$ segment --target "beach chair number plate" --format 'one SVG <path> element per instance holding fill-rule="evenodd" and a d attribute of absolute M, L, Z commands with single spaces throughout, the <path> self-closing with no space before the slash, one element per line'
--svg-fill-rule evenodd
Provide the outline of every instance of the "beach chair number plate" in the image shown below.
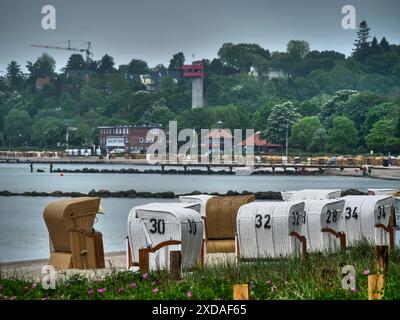
<path fill-rule="evenodd" d="M 326 222 L 328 224 L 332 223 L 336 223 L 337 222 L 338 214 L 337 210 L 332 210 L 334 211 L 328 210 L 327 211 L 328 216 Z"/>
<path fill-rule="evenodd" d="M 188 220 L 189 228 L 189 234 L 193 234 L 194 235 L 196 234 L 197 230 L 196 222 L 193 220 L 188 219 L 187 222 Z"/>
<path fill-rule="evenodd" d="M 291 224 L 295 225 L 299 225 L 300 223 L 300 216 L 301 216 L 299 212 L 298 211 L 294 211 L 293 213 L 292 211 L 292 214 L 294 217 L 293 223 Z M 305 223 L 305 212 L 303 212 L 303 223 Z"/>
<path fill-rule="evenodd" d="M 386 216 L 385 207 L 383 206 L 378 206 L 378 217 L 377 217 L 379 221 L 381 218 L 385 218 Z"/>
<path fill-rule="evenodd" d="M 263 224 L 263 218 L 261 214 L 258 214 L 255 216 L 256 220 L 256 225 L 255 223 L 256 228 L 261 228 L 261 227 Z M 267 214 L 263 216 L 265 221 L 264 224 L 264 229 L 270 229 L 271 227 L 270 223 L 271 217 L 271 216 Z"/>
<path fill-rule="evenodd" d="M 149 220 L 152 225 L 152 227 L 149 231 L 154 234 L 156 233 L 163 234 L 165 233 L 165 221 L 162 219 L 161 219 L 158 220 L 153 218 Z"/>
<path fill-rule="evenodd" d="M 347 220 L 352 218 L 353 217 L 354 219 L 358 219 L 357 207 L 355 207 L 354 206 L 353 211 L 351 207 L 347 207 L 346 209 L 346 213 L 345 217 Z"/>

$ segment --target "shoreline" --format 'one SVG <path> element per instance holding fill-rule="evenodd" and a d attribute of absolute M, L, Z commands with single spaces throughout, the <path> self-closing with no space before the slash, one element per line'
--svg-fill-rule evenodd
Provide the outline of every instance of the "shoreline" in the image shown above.
<path fill-rule="evenodd" d="M 49 171 L 39 168 L 35 169 L 31 166 L 31 173 L 43 173 L 47 172 L 59 174 L 71 173 L 74 174 L 150 174 L 173 175 L 226 175 L 237 176 L 233 168 L 239 168 L 244 166 L 228 164 L 215 165 L 201 169 L 201 165 L 197 168 L 192 164 L 178 164 L 174 167 L 181 167 L 178 169 L 165 167 L 161 164 L 153 165 L 148 164 L 145 160 L 94 160 L 88 160 L 84 161 L 80 159 L 63 161 L 50 158 L 42 161 L 23 160 L 15 162 L 6 162 L 0 158 L 0 164 L 25 164 L 29 165 L 38 164 L 46 164 L 50 166 Z M 363 171 L 358 166 L 340 168 L 338 167 L 318 167 L 298 164 L 300 165 L 273 165 L 266 167 L 259 166 L 252 172 L 245 176 L 331 176 L 366 177 L 394 181 L 400 181 L 400 167 L 393 166 L 389 167 L 377 166 L 368 166 L 371 170 L 370 174 L 363 175 Z M 101 164 L 112 167 L 117 165 L 138 166 L 153 166 L 156 168 L 148 169 L 126 168 L 117 169 L 111 168 L 103 168 L 99 169 L 86 167 L 77 169 L 59 168 L 52 168 L 56 164 L 79 164 L 84 165 L 97 164 Z M 155 167 L 161 167 L 160 169 Z"/>
<path fill-rule="evenodd" d="M 87 193 L 75 192 L 64 192 L 60 191 L 46 192 L 31 191 L 23 192 L 12 192 L 5 190 L 0 191 L 0 197 L 9 197 L 13 196 L 30 197 L 90 197 L 113 198 L 159 198 L 170 199 L 177 198 L 180 196 L 197 195 L 204 194 L 216 196 L 226 196 L 249 195 L 254 195 L 257 200 L 282 200 L 281 191 L 263 191 L 253 192 L 245 191 L 239 192 L 231 190 L 225 193 L 211 192 L 212 193 L 206 192 L 195 191 L 184 193 L 175 193 L 171 191 L 161 192 L 139 192 L 141 191 L 131 190 L 121 191 L 97 190 L 99 191 L 93 190 Z M 366 195 L 367 192 L 355 189 L 346 189 L 341 191 L 341 196 L 352 195 Z"/>

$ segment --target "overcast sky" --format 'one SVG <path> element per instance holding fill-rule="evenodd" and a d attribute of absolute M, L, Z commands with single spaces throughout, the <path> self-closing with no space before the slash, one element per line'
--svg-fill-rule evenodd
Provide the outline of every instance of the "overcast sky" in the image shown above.
<path fill-rule="evenodd" d="M 63 67 L 72 52 L 30 47 L 30 44 L 53 44 L 68 40 L 90 40 L 93 44 L 94 59 L 98 59 L 106 53 L 114 57 L 116 65 L 128 63 L 132 58 L 144 59 L 151 66 L 161 63 L 167 65 L 173 53 L 184 51 L 187 61 L 191 61 L 193 53 L 196 59 L 205 58 L 211 59 L 217 56 L 217 51 L 224 42 L 241 43 L 239 42 L 257 43 L 271 51 L 285 51 L 287 42 L 292 39 L 309 41 L 312 50 L 336 50 L 350 55 L 357 30 L 346 30 L 341 27 L 342 7 L 347 4 L 355 5 L 356 10 L 357 24 L 365 18 L 371 29 L 371 34 L 380 38 L 385 35 L 390 43 L 400 44 L 400 0 L 394 0 L 244 0 L 77 0 L 0 0 L 0 75 L 4 74 L 8 62 L 15 60 L 24 67 L 27 60 L 35 61 L 43 52 L 47 52 L 57 60 L 57 70 Z M 56 30 L 43 30 L 41 26 L 42 7 L 47 4 L 55 5 L 56 11 Z"/>

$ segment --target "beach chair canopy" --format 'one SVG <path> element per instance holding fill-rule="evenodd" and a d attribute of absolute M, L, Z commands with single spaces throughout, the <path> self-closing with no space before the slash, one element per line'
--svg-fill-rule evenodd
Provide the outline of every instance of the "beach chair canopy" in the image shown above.
<path fill-rule="evenodd" d="M 206 228 L 206 248 L 208 253 L 217 252 L 235 252 L 236 219 L 239 208 L 243 205 L 255 200 L 254 195 L 245 195 L 243 196 L 220 196 L 211 198 L 207 201 L 206 208 L 206 218 L 205 222 Z"/>
<path fill-rule="evenodd" d="M 281 192 L 282 199 L 285 201 L 302 200 L 314 200 L 331 199 L 335 199 L 340 197 L 341 195 L 341 190 L 337 189 L 302 189 L 304 190 L 290 191 L 285 191 Z"/>
<path fill-rule="evenodd" d="M 395 194 L 400 191 L 396 189 L 368 189 L 368 195 L 395 195 Z"/>
<path fill-rule="evenodd" d="M 239 252 L 241 258 L 253 258 L 276 257 L 295 255 L 300 253 L 300 246 L 296 238 L 290 235 L 293 231 L 300 234 L 304 220 L 304 201 L 281 202 L 273 201 L 270 202 L 255 202 L 241 206 L 238 213 L 237 222 Z"/>
<path fill-rule="evenodd" d="M 203 222 L 201 217 L 197 211 L 189 206 L 196 207 L 197 203 L 152 203 L 150 204 L 134 207 L 130 212 L 128 218 L 128 234 L 132 255 L 132 260 L 135 264 L 139 262 L 139 249 L 153 247 L 163 242 L 170 240 L 182 241 L 180 245 L 172 245 L 161 248 L 158 252 L 150 254 L 150 269 L 169 269 L 169 251 L 176 250 L 181 250 L 182 258 L 182 268 L 196 267 L 199 259 L 202 245 L 203 233 Z"/>
<path fill-rule="evenodd" d="M 80 197 L 82 198 L 71 199 L 53 202 L 48 205 L 45 209 L 43 215 L 50 237 L 54 251 L 62 251 L 69 252 L 71 251 L 70 242 L 70 231 L 74 229 L 78 229 L 88 233 L 92 231 L 96 215 L 99 212 L 100 198 L 88 197 Z"/>
<path fill-rule="evenodd" d="M 304 200 L 305 204 L 305 222 L 302 226 L 302 230 L 301 234 L 305 235 L 307 240 L 307 249 L 310 251 L 315 251 L 334 250 L 339 248 L 340 240 L 334 234 L 327 232 L 322 232 L 322 230 L 328 228 L 337 233 L 340 220 L 342 219 L 342 213 L 344 209 L 345 201 L 342 199 L 326 199 L 324 200 Z"/>
<path fill-rule="evenodd" d="M 205 217 L 206 213 L 205 214 L 206 209 L 206 205 L 208 200 L 214 196 L 203 194 L 199 194 L 201 195 L 192 195 L 180 196 L 179 199 L 181 203 L 196 203 L 200 204 L 200 213 L 202 217 Z"/>
<path fill-rule="evenodd" d="M 374 245 L 388 245 L 388 234 L 381 228 L 377 228 L 376 225 L 379 224 L 388 227 L 393 203 L 393 197 L 386 195 L 369 195 L 365 196 L 361 195 L 359 196 L 346 196 L 341 199 L 345 199 L 345 206 L 340 223 L 339 230 L 346 233 L 347 245 L 352 245 L 357 241 L 365 240 Z"/>

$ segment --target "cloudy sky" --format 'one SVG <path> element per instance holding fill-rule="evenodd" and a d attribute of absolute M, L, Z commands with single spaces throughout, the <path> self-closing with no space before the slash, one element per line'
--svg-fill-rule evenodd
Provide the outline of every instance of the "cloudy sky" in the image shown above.
<path fill-rule="evenodd" d="M 146 60 L 151 66 L 161 63 L 168 65 L 170 57 L 178 51 L 183 51 L 188 61 L 192 60 L 192 56 L 211 59 L 216 57 L 218 50 L 224 42 L 246 42 L 257 43 L 271 51 L 285 51 L 287 42 L 292 39 L 309 41 L 311 49 L 324 50 L 337 50 L 347 55 L 351 53 L 357 30 L 346 30 L 341 27 L 342 7 L 347 4 L 353 5 L 356 9 L 357 24 L 365 18 L 371 29 L 371 34 L 380 38 L 385 35 L 390 43 L 400 44 L 400 0 L 394 0 L 239 0 L 69 0 L 0 0 L 0 75 L 4 74 L 8 61 L 15 60 L 24 67 L 27 60 L 35 60 L 42 52 L 47 52 L 57 60 L 57 71 L 64 66 L 71 52 L 30 47 L 30 44 L 53 44 L 68 40 L 90 40 L 93 44 L 94 59 L 98 59 L 106 53 L 113 56 L 117 65 L 127 63 L 133 58 Z M 56 8 L 56 30 L 43 30 L 41 26 L 42 6 L 50 4 Z"/>

